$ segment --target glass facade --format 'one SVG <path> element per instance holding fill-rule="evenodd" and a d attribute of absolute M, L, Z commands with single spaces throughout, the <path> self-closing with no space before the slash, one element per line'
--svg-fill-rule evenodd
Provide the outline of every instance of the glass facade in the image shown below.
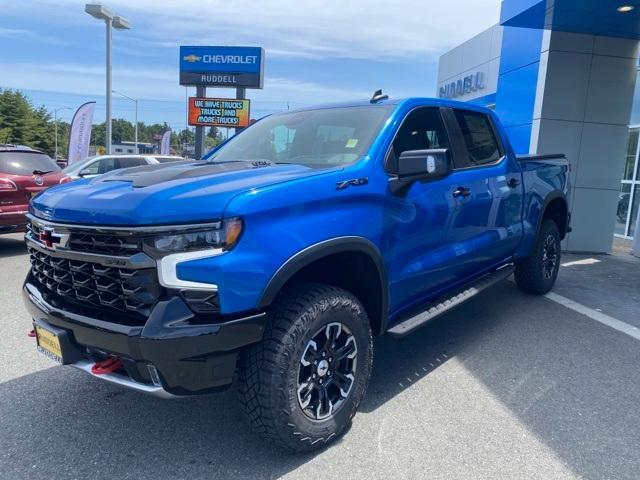
<path fill-rule="evenodd" d="M 615 235 L 628 238 L 632 237 L 634 233 L 640 199 L 640 176 L 638 171 L 640 167 L 638 158 L 640 150 L 639 147 L 640 125 L 630 127 L 628 145 L 621 183 L 621 187 L 616 215 Z"/>

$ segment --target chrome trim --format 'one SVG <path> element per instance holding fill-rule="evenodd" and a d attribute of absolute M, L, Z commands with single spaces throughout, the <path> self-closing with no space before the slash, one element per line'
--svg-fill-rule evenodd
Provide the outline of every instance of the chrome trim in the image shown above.
<path fill-rule="evenodd" d="M 134 269 L 155 268 L 157 263 L 146 254 L 142 252 L 137 253 L 129 257 L 115 256 L 70 250 L 56 249 L 48 249 L 38 242 L 28 233 L 25 237 L 25 241 L 27 245 L 43 253 L 56 258 L 61 258 L 96 263 L 104 266 L 120 268 Z"/>
<path fill-rule="evenodd" d="M 156 233 L 177 232 L 187 230 L 192 230 L 209 228 L 220 229 L 222 225 L 221 221 L 203 223 L 189 224 L 142 226 L 111 226 L 91 225 L 75 224 L 59 223 L 53 222 L 36 217 L 28 212 L 25 216 L 32 222 L 42 226 L 60 227 L 75 230 L 89 230 L 98 232 L 102 231 L 109 232 L 121 232 L 124 234 L 132 234 L 140 232 L 145 233 Z"/>
<path fill-rule="evenodd" d="M 177 276 L 177 265 L 183 262 L 217 256 L 225 253 L 222 248 L 202 250 L 187 252 L 182 252 L 165 256 L 158 260 L 158 276 L 160 284 L 164 287 L 169 288 L 182 289 L 184 288 L 189 289 L 213 291 L 218 291 L 218 286 L 210 283 L 181 280 Z"/>
<path fill-rule="evenodd" d="M 176 396 L 168 392 L 161 386 L 153 384 L 153 385 L 144 384 L 133 380 L 129 377 L 116 373 L 110 373 L 99 375 L 92 373 L 91 368 L 95 362 L 85 360 L 81 360 L 69 366 L 81 370 L 95 378 L 130 389 L 154 396 L 167 399 L 176 398 Z"/>
<path fill-rule="evenodd" d="M 12 211 L 10 212 L 0 212 L 0 216 L 5 215 L 24 215 L 28 213 L 28 211 Z"/>

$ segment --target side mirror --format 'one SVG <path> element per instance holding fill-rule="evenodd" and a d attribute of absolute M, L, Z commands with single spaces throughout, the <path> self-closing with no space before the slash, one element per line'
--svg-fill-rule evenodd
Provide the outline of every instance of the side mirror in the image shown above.
<path fill-rule="evenodd" d="M 88 169 L 82 169 L 78 174 L 79 177 L 83 177 L 89 175 L 91 175 L 91 171 Z"/>
<path fill-rule="evenodd" d="M 448 149 L 426 149 L 424 150 L 414 150 L 402 152 L 398 160 L 397 176 L 391 179 L 390 187 L 393 193 L 404 193 L 415 181 L 422 181 L 437 180 L 445 177 L 449 175 L 451 168 L 448 151 Z"/>

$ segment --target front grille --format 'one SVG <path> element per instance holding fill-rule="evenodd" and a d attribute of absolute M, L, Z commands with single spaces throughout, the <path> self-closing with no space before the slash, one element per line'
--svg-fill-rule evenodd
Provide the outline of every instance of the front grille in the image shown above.
<path fill-rule="evenodd" d="M 155 268 L 133 269 L 103 266 L 97 263 L 55 257 L 29 246 L 32 276 L 53 295 L 74 303 L 80 303 L 146 317 L 157 302 L 162 293 Z"/>
<path fill-rule="evenodd" d="M 67 248 L 74 251 L 127 257 L 141 251 L 143 247 L 142 242 L 142 237 L 137 237 L 130 235 L 120 235 L 98 232 L 87 230 L 71 230 L 69 236 Z M 40 235 L 44 230 L 40 225 L 33 223 L 29 223 L 26 228 L 33 238 L 38 239 Z"/>
<path fill-rule="evenodd" d="M 90 233 L 86 232 L 74 232 L 70 234 L 69 245 L 70 250 L 120 256 L 128 256 L 136 253 L 142 250 L 141 240 L 133 237 L 126 237 L 115 235 Z"/>

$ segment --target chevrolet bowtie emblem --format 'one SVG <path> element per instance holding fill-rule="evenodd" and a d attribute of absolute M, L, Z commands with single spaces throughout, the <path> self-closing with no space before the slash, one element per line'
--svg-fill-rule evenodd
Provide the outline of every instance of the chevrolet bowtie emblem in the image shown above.
<path fill-rule="evenodd" d="M 193 54 L 182 57 L 184 58 L 182 59 L 190 63 L 194 63 L 200 60 L 201 60 L 202 57 L 201 56 L 197 56 Z"/>

